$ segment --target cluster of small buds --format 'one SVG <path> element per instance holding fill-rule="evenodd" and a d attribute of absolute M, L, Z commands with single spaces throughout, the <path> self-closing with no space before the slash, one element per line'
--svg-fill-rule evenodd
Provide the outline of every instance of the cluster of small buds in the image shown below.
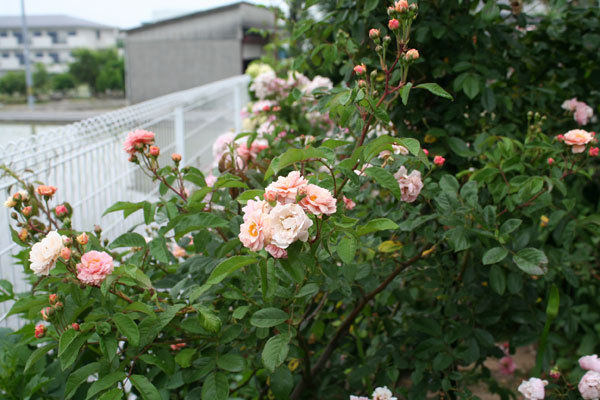
<path fill-rule="evenodd" d="M 392 18 L 399 19 L 413 19 L 417 16 L 418 7 L 416 3 L 409 4 L 407 0 L 397 0 L 393 6 L 388 7 L 387 11 L 388 15 Z"/>
<path fill-rule="evenodd" d="M 187 344 L 185 343 L 177 343 L 175 344 L 171 344 L 170 346 L 173 351 L 178 351 L 183 348 L 186 347 Z"/>

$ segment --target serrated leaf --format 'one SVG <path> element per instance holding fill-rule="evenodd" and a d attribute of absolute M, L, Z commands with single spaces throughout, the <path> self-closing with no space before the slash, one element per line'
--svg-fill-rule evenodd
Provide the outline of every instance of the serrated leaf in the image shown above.
<path fill-rule="evenodd" d="M 375 179 L 376 182 L 383 187 L 389 190 L 397 199 L 401 199 L 401 191 L 398 182 L 391 173 L 384 169 L 380 167 L 371 167 L 364 170 L 365 175 L 369 176 Z"/>
<path fill-rule="evenodd" d="M 398 228 L 397 224 L 389 219 L 385 218 L 377 218 L 371 220 L 364 225 L 357 228 L 356 234 L 360 236 L 366 235 L 376 231 L 389 230 L 393 230 Z"/>
<path fill-rule="evenodd" d="M 66 384 L 65 389 L 65 400 L 71 399 L 76 392 L 79 386 L 85 382 L 86 382 L 89 376 L 99 371 L 101 364 L 100 362 L 93 362 L 82 367 L 69 374 Z"/>
<path fill-rule="evenodd" d="M 234 256 L 222 262 L 213 270 L 208 279 L 206 283 L 210 285 L 217 284 L 234 272 L 243 267 L 257 262 L 259 260 L 253 256 Z"/>
<path fill-rule="evenodd" d="M 226 375 L 222 373 L 218 372 L 214 372 L 207 377 L 204 381 L 202 388 L 202 400 L 227 400 L 229 393 L 229 383 Z"/>
<path fill-rule="evenodd" d="M 337 252 L 340 258 L 344 263 L 348 264 L 353 262 L 357 248 L 357 240 L 352 236 L 344 236 L 340 242 L 337 247 Z"/>
<path fill-rule="evenodd" d="M 36 349 L 36 350 L 32 352 L 27 361 L 23 372 L 26 373 L 30 367 L 34 365 L 51 350 L 57 347 L 57 343 L 53 342 Z"/>
<path fill-rule="evenodd" d="M 239 372 L 244 370 L 245 366 L 245 360 L 240 354 L 234 353 L 227 353 L 229 354 L 219 355 L 216 362 L 218 367 L 226 371 L 233 372 Z"/>
<path fill-rule="evenodd" d="M 188 368 L 191 366 L 192 362 L 192 358 L 196 352 L 196 349 L 190 348 L 185 348 L 177 353 L 175 357 L 175 362 L 183 368 Z"/>
<path fill-rule="evenodd" d="M 275 326 L 285 322 L 289 317 L 287 313 L 277 308 L 270 307 L 262 309 L 253 314 L 250 321 L 253 326 L 264 328 L 267 328 Z"/>
<path fill-rule="evenodd" d="M 408 100 L 411 87 L 412 89 L 412 84 L 413 83 L 409 82 L 401 89 L 401 96 L 402 102 L 406 107 Z"/>
<path fill-rule="evenodd" d="M 122 313 L 118 313 L 113 315 L 112 319 L 118 329 L 122 334 L 128 338 L 129 342 L 133 347 L 138 347 L 140 340 L 140 335 L 138 327 L 134 321 L 127 315 Z"/>
<path fill-rule="evenodd" d="M 527 248 L 520 250 L 517 254 L 513 256 L 513 260 L 520 269 L 525 272 L 531 275 L 542 275 L 546 272 L 543 269 L 548 262 L 546 255 L 540 250 L 533 248 Z"/>
<path fill-rule="evenodd" d="M 101 396 L 97 399 L 100 400 L 121 400 L 123 395 L 123 391 L 118 388 L 114 388 L 106 392 Z"/>
<path fill-rule="evenodd" d="M 127 376 L 124 372 L 120 371 L 116 371 L 109 374 L 101 378 L 92 384 L 88 390 L 86 400 L 90 399 L 97 394 L 109 388 L 119 381 L 123 381 Z"/>
<path fill-rule="evenodd" d="M 483 256 L 482 261 L 484 265 L 494 264 L 503 260 L 508 254 L 508 250 L 502 247 L 495 247 L 488 250 Z"/>
<path fill-rule="evenodd" d="M 236 201 L 242 204 L 244 204 L 249 200 L 253 200 L 257 197 L 262 198 L 264 193 L 264 190 L 260 190 L 255 189 L 251 190 L 247 190 L 241 193 L 236 199 Z"/>
<path fill-rule="evenodd" d="M 511 233 L 517 229 L 521 224 L 522 220 L 518 219 L 514 218 L 516 219 L 510 219 L 504 222 L 501 226 L 499 230 L 499 235 L 503 235 Z"/>
<path fill-rule="evenodd" d="M 162 400 L 162 397 L 156 388 L 145 376 L 141 375 L 134 375 L 129 378 L 131 382 L 140 393 L 144 400 Z"/>
<path fill-rule="evenodd" d="M 317 158 L 325 158 L 326 154 L 321 150 L 309 146 L 309 147 L 302 149 L 293 148 L 289 149 L 284 153 L 272 160 L 265 174 L 265 180 L 269 179 L 273 174 L 277 174 L 281 170 L 297 162 Z"/>
<path fill-rule="evenodd" d="M 493 265 L 490 269 L 489 276 L 490 286 L 494 291 L 500 295 L 504 294 L 506 287 L 506 278 L 503 269 L 497 265 Z"/>
<path fill-rule="evenodd" d="M 435 83 L 425 83 L 417 85 L 413 88 L 420 88 L 428 90 L 428 91 L 437 96 L 453 100 L 453 97 L 446 91 L 437 84 Z"/>
<path fill-rule="evenodd" d="M 286 334 L 280 334 L 270 338 L 267 342 L 263 350 L 262 355 L 263 364 L 264 364 L 266 368 L 273 372 L 275 368 L 282 364 L 285 360 L 289 351 L 289 343 L 290 337 Z"/>
<path fill-rule="evenodd" d="M 124 234 L 123 234 L 114 240 L 108 247 L 112 249 L 123 247 L 143 247 L 147 244 L 143 236 L 137 233 L 133 232 L 129 232 Z"/>
<path fill-rule="evenodd" d="M 150 254 L 158 261 L 162 263 L 169 263 L 170 259 L 170 253 L 167 247 L 165 237 L 158 237 L 149 242 Z"/>

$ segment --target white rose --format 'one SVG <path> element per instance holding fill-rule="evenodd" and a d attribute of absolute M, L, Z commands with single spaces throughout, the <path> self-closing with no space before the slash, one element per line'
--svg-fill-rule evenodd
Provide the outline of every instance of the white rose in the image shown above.
<path fill-rule="evenodd" d="M 292 203 L 283 205 L 279 204 L 272 209 L 269 215 L 272 229 L 271 243 L 282 249 L 286 249 L 291 244 L 297 240 L 300 240 L 304 242 L 308 240 L 308 230 L 313 224 L 312 220 L 307 216 L 302 208 L 297 204 Z"/>
<path fill-rule="evenodd" d="M 372 395 L 373 400 L 397 400 L 397 398 L 393 396 L 392 392 L 385 386 L 384 387 L 380 387 L 376 388 Z"/>
<path fill-rule="evenodd" d="M 59 257 L 64 246 L 62 236 L 55 231 L 51 231 L 41 242 L 34 244 L 30 252 L 29 260 L 31 264 L 30 267 L 36 275 L 48 275 L 50 271 L 54 266 L 57 259 Z"/>
<path fill-rule="evenodd" d="M 11 196 L 4 202 L 4 206 L 7 208 L 11 208 L 13 207 L 17 204 L 16 202 L 12 196 Z"/>

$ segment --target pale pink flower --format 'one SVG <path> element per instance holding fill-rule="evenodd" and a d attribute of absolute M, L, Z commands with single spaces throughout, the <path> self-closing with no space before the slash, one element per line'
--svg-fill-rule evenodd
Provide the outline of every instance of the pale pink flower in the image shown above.
<path fill-rule="evenodd" d="M 343 196 L 343 200 L 345 208 L 348 210 L 352 210 L 356 205 L 356 204 L 353 200 Z"/>
<path fill-rule="evenodd" d="M 398 182 L 401 190 L 401 197 L 402 201 L 409 202 L 414 202 L 417 198 L 419 194 L 423 187 L 420 171 L 414 170 L 408 175 L 405 167 L 401 166 L 397 173 L 394 176 Z"/>
<path fill-rule="evenodd" d="M 409 7 L 408 2 L 407 0 L 398 0 L 400 1 L 396 1 L 394 5 L 394 9 L 398 12 L 402 12 L 406 11 Z"/>
<path fill-rule="evenodd" d="M 600 360 L 596 354 L 592 355 L 586 356 L 579 358 L 579 364 L 582 369 L 587 370 L 591 370 L 600 373 Z"/>
<path fill-rule="evenodd" d="M 271 210 L 269 215 L 270 225 L 272 230 L 271 243 L 278 247 L 285 249 L 298 239 L 306 243 L 309 235 L 308 231 L 314 222 L 307 216 L 302 208 L 296 204 L 279 204 Z"/>
<path fill-rule="evenodd" d="M 512 375 L 514 372 L 516 368 L 513 360 L 512 357 L 507 355 L 507 356 L 502 357 L 500 360 L 500 372 L 505 375 Z"/>
<path fill-rule="evenodd" d="M 301 193 L 306 195 L 299 203 L 302 207 L 315 215 L 325 214 L 330 215 L 336 212 L 336 200 L 330 191 L 313 184 L 309 184 L 301 189 Z"/>
<path fill-rule="evenodd" d="M 213 172 L 210 172 L 205 178 L 206 185 L 209 187 L 212 187 L 216 182 L 218 178 L 211 173 Z"/>
<path fill-rule="evenodd" d="M 144 147 L 144 145 L 148 145 L 154 143 L 155 136 L 154 132 L 138 129 L 128 133 L 127 137 L 124 143 L 124 150 L 129 154 L 133 154 Z"/>
<path fill-rule="evenodd" d="M 549 382 L 538 378 L 531 378 L 527 381 L 523 381 L 518 388 L 518 391 L 528 400 L 540 400 L 544 399 L 545 395 L 545 386 Z"/>
<path fill-rule="evenodd" d="M 593 109 L 585 103 L 581 102 L 578 102 L 574 113 L 574 119 L 579 126 L 583 126 L 587 125 L 589 121 L 593 116 Z"/>
<path fill-rule="evenodd" d="M 181 258 L 187 256 L 187 253 L 185 249 L 175 244 L 173 247 L 172 253 L 174 257 L 179 258 Z"/>
<path fill-rule="evenodd" d="M 275 129 L 275 125 L 272 123 L 273 119 L 266 121 L 259 125 L 259 126 L 256 131 L 257 132 L 259 136 L 264 137 L 265 135 L 269 135 L 273 133 Z M 277 118 L 273 114 L 272 118 L 273 117 Z"/>
<path fill-rule="evenodd" d="M 236 135 L 232 132 L 228 132 L 221 135 L 217 138 L 213 144 L 212 151 L 213 149 L 213 155 L 215 162 L 219 161 L 224 153 L 228 151 L 230 145 L 234 140 Z"/>
<path fill-rule="evenodd" d="M 238 236 L 243 245 L 253 251 L 258 251 L 264 248 L 265 244 L 267 244 L 271 236 L 271 225 L 269 215 L 264 213 L 254 212 L 255 213 L 248 214 L 244 216 L 244 222 L 240 227 L 240 232 Z"/>
<path fill-rule="evenodd" d="M 277 245 L 270 244 L 265 247 L 266 251 L 270 254 L 275 258 L 287 258 L 288 254 L 286 250 L 276 246 Z"/>
<path fill-rule="evenodd" d="M 45 185 L 41 185 L 36 188 L 37 193 L 40 195 L 49 197 L 54 195 L 56 193 L 57 189 L 56 187 L 52 186 Z"/>
<path fill-rule="evenodd" d="M 567 132 L 564 136 L 564 140 L 565 144 L 573 146 L 571 151 L 574 153 L 582 153 L 585 149 L 586 145 L 594 138 L 589 132 L 581 129 L 575 129 Z"/>
<path fill-rule="evenodd" d="M 571 98 L 573 99 L 566 100 L 562 103 L 561 107 L 565 110 L 568 111 L 573 112 L 576 110 L 578 102 L 577 98 Z"/>
<path fill-rule="evenodd" d="M 324 88 L 325 90 L 329 90 L 333 88 L 333 82 L 328 78 L 317 75 L 306 85 L 301 90 L 306 94 L 310 94 L 318 88 Z"/>
<path fill-rule="evenodd" d="M 60 256 L 61 252 L 64 247 L 62 236 L 56 231 L 50 231 L 47 235 L 41 242 L 34 244 L 30 252 L 29 258 L 30 264 L 30 269 L 37 275 L 48 275 L 51 269 L 54 268 L 56 261 Z"/>
<path fill-rule="evenodd" d="M 406 52 L 405 56 L 407 60 L 416 60 L 420 57 L 419 53 L 417 49 L 410 49 Z"/>
<path fill-rule="evenodd" d="M 281 203 L 285 204 L 294 203 L 300 189 L 308 184 L 308 181 L 297 171 L 291 171 L 287 177 L 278 177 L 277 181 L 270 184 L 265 190 L 265 199 L 269 199 L 274 198 Z"/>
<path fill-rule="evenodd" d="M 92 286 L 100 286 L 102 282 L 106 279 L 106 277 L 112 273 L 114 268 L 113 263 L 113 258 L 105 252 L 101 252 L 93 250 L 84 254 L 81 258 L 81 263 L 77 264 L 77 278 L 82 282 Z"/>
<path fill-rule="evenodd" d="M 260 100 L 256 102 L 255 102 L 252 107 L 252 113 L 256 114 L 260 114 L 261 112 L 265 112 L 270 110 L 273 106 L 277 105 L 278 104 L 274 101 L 270 100 Z"/>
<path fill-rule="evenodd" d="M 397 400 L 397 397 L 393 397 L 393 395 L 391 391 L 385 386 L 383 387 L 379 387 L 375 389 L 375 390 L 372 394 L 372 400 Z"/>
<path fill-rule="evenodd" d="M 272 208 L 270 204 L 264 200 L 260 200 L 257 196 L 254 200 L 248 200 L 246 206 L 243 207 L 242 210 L 244 214 L 243 218 L 245 222 L 251 216 L 255 214 L 268 214 Z"/>
<path fill-rule="evenodd" d="M 583 399 L 588 400 L 596 400 L 600 399 L 600 373 L 590 370 L 582 377 L 578 385 L 579 391 Z"/>
<path fill-rule="evenodd" d="M 350 400 L 371 400 L 367 397 L 361 396 L 358 396 L 350 395 Z"/>
<path fill-rule="evenodd" d="M 443 166 L 445 162 L 446 161 L 444 157 L 437 155 L 434 158 L 433 162 L 438 166 Z"/>

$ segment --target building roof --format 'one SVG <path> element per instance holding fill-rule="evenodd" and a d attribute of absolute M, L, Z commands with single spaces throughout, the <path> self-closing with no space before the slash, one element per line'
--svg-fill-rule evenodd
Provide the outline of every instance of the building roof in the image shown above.
<path fill-rule="evenodd" d="M 130 33 L 141 31 L 152 28 L 195 18 L 212 14 L 221 12 L 240 7 L 242 5 L 246 5 L 259 8 L 259 6 L 255 4 L 245 1 L 239 1 L 234 3 L 218 7 L 203 10 L 165 19 L 150 23 L 146 23 L 138 27 L 125 30 L 125 32 Z"/>
<path fill-rule="evenodd" d="M 27 15 L 27 24 L 29 28 L 82 28 L 105 29 L 115 29 L 117 28 L 79 18 L 63 15 Z M 21 28 L 21 16 L 0 16 L 0 29 Z"/>

